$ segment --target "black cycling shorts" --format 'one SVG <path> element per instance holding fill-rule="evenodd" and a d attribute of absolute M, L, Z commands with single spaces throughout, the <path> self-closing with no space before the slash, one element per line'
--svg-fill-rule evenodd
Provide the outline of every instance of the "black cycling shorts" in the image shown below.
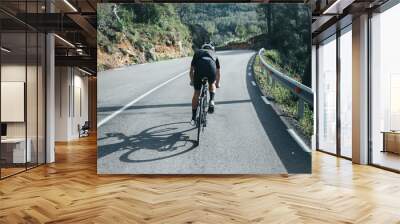
<path fill-rule="evenodd" d="M 201 81 L 205 76 L 206 78 L 207 76 L 209 85 L 210 85 L 215 82 L 216 78 L 216 72 L 217 70 L 215 62 L 210 58 L 202 58 L 197 62 L 197 66 L 195 67 L 194 78 L 194 89 L 197 90 L 201 90 L 201 85 L 202 85 Z"/>

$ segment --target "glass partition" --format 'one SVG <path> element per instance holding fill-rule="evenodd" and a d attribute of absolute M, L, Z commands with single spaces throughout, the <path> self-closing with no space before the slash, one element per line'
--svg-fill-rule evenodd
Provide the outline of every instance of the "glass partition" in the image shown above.
<path fill-rule="evenodd" d="M 371 147 L 371 162 L 376 165 L 396 170 L 400 170 L 400 102 L 399 98 L 400 94 L 400 67 L 399 58 L 400 46 L 399 42 L 400 38 L 400 33 L 398 27 L 398 21 L 400 21 L 400 5 L 397 5 L 380 14 L 374 15 L 371 19 L 371 46 L 372 65 L 371 80 L 370 116 L 371 126 L 371 139 L 372 143 Z"/>
<path fill-rule="evenodd" d="M 27 150 L 30 151 L 27 166 L 29 168 L 37 165 L 37 161 L 38 153 L 37 154 L 38 144 L 37 138 L 38 130 L 38 100 L 37 102 L 38 94 L 37 82 L 38 76 L 38 65 L 37 67 L 38 59 L 38 51 L 37 47 L 38 43 L 38 36 L 36 32 L 27 32 L 27 50 L 28 54 L 27 61 L 27 96 L 26 100 L 27 120 Z"/>
<path fill-rule="evenodd" d="M 0 177 L 1 179 L 36 166 L 45 162 L 45 63 L 46 56 L 45 47 L 46 42 L 44 34 L 32 27 L 10 16 L 0 12 L 0 45 L 1 49 L 0 66 L 0 88 L 1 92 L 0 103 L 1 138 L 0 151 Z M 44 1 L 37 1 L 31 2 L 19 1 L 18 4 L 10 3 L 9 7 L 14 8 L 19 16 L 26 12 L 33 13 L 39 13 L 43 11 L 43 7 Z"/>
<path fill-rule="evenodd" d="M 26 169 L 26 162 L 30 162 L 31 151 L 29 149 L 29 144 L 26 137 L 27 130 L 26 119 L 26 78 L 27 70 L 26 61 L 27 57 L 26 38 L 26 33 L 18 33 L 14 32 L 4 33 L 1 34 L 2 57 L 1 55 L 1 114 L 2 135 L 1 140 L 1 152 L 2 166 L 1 175 L 4 177 L 20 172 Z"/>
<path fill-rule="evenodd" d="M 341 31 L 340 42 L 340 106 L 340 144 L 340 151 L 341 155 L 348 158 L 352 158 L 352 34 L 351 25 Z"/>
<path fill-rule="evenodd" d="M 318 103 L 318 149 L 324 151 L 331 153 L 336 153 L 336 93 L 337 95 L 336 86 L 336 34 L 319 45 L 318 52 Z"/>

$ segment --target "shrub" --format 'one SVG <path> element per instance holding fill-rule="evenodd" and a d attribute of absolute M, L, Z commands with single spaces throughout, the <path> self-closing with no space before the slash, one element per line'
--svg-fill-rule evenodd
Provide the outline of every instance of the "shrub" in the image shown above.
<path fill-rule="evenodd" d="M 265 50 L 264 53 L 264 57 L 273 63 L 273 64 L 278 65 L 282 64 L 282 60 L 281 60 L 279 52 L 275 50 Z"/>
<path fill-rule="evenodd" d="M 300 119 L 300 126 L 303 132 L 307 137 L 311 137 L 313 133 L 313 112 L 309 106 L 305 106 L 304 114 L 303 118 Z"/>

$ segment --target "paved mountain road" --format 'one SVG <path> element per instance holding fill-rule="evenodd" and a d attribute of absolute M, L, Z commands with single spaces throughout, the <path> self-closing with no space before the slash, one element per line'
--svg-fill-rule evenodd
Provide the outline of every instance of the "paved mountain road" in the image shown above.
<path fill-rule="evenodd" d="M 298 173 L 311 172 L 311 155 L 303 150 L 290 135 L 274 110 L 262 100 L 260 91 L 254 85 L 249 63 L 255 52 L 249 51 L 224 51 L 218 53 L 221 64 L 221 85 L 216 94 L 216 112 L 208 116 L 208 125 L 201 137 L 201 144 L 196 147 L 196 129 L 190 125 L 192 88 L 189 84 L 188 71 L 191 58 L 185 58 L 132 66 L 98 73 L 98 120 L 101 124 L 98 130 L 98 172 L 104 174 L 119 173 L 142 174 L 229 174 Z M 175 77 L 175 79 L 161 86 L 160 84 Z M 111 117 L 106 123 L 100 121 Z M 135 101 L 139 96 L 141 100 Z M 152 92 L 142 97 L 151 90 Z"/>

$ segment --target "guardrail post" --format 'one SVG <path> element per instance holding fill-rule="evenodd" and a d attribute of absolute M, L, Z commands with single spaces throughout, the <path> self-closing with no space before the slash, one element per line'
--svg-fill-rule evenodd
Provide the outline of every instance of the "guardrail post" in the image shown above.
<path fill-rule="evenodd" d="M 297 118 L 300 119 L 304 116 L 304 102 L 300 97 L 298 100 L 298 109 Z"/>

